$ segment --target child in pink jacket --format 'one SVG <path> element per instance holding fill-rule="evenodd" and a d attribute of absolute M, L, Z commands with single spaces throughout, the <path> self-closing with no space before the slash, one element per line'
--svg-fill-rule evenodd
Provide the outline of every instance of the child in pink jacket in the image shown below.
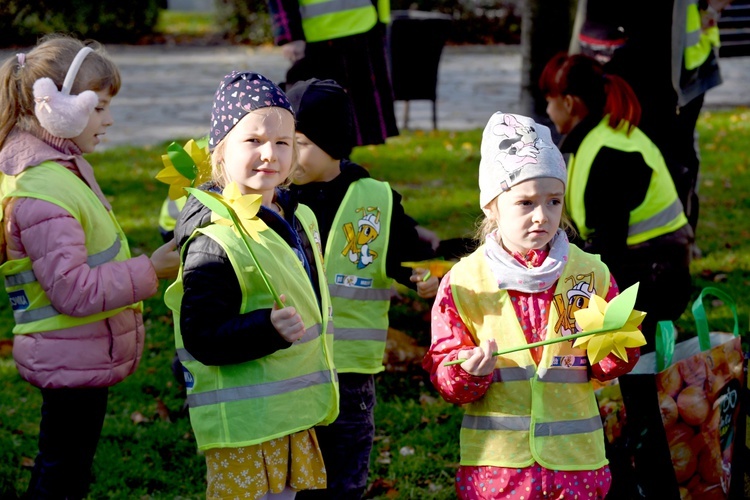
<path fill-rule="evenodd" d="M 120 72 L 98 44 L 87 45 L 68 37 L 54 36 L 42 40 L 33 50 L 9 58 L 0 68 L 0 107 L 4 110 L 0 122 L 0 195 L 2 199 L 2 273 L 15 318 L 13 355 L 21 376 L 41 390 L 42 400 L 39 448 L 27 494 L 29 498 L 85 498 L 90 482 L 90 470 L 106 412 L 108 388 L 134 372 L 142 356 L 144 333 L 141 301 L 157 293 L 158 279 L 174 276 L 180 262 L 173 243 L 165 244 L 151 255 L 131 258 L 127 242 L 94 175 L 93 168 L 82 155 L 93 151 L 113 122 L 109 104 L 120 88 Z"/>

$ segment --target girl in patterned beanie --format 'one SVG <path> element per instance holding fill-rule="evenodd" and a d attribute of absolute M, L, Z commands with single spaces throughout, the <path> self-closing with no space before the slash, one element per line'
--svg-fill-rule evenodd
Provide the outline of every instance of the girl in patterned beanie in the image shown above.
<path fill-rule="evenodd" d="M 164 299 L 175 314 L 176 347 L 184 368 L 191 422 L 198 445 L 207 459 L 207 498 L 291 499 L 299 490 L 325 488 L 326 472 L 313 426 L 329 424 L 338 415 L 338 390 L 331 351 L 332 335 L 328 335 L 330 301 L 322 264 L 316 218 L 308 207 L 294 204 L 283 187 L 291 175 L 296 156 L 294 113 L 284 93 L 269 79 L 252 72 L 234 72 L 224 78 L 215 95 L 209 140 L 214 179 L 200 189 L 223 193 L 224 200 L 233 203 L 244 226 L 258 232 L 244 241 L 237 229 L 190 195 L 174 231 L 181 251 L 182 264 L 177 281 L 169 289 Z M 272 288 L 281 294 L 276 301 Z"/>
<path fill-rule="evenodd" d="M 462 500 L 604 498 L 609 490 L 611 477 L 604 447 L 604 433 L 590 379 L 606 380 L 628 373 L 638 359 L 638 348 L 628 348 L 628 362 L 612 354 L 591 365 L 584 349 L 574 347 L 572 340 L 534 347 L 535 342 L 568 336 L 579 331 L 574 314 L 596 295 L 608 301 L 618 294 L 618 288 L 608 269 L 597 256 L 586 253 L 569 243 L 563 228 L 563 205 L 567 181 L 563 156 L 552 142 L 549 129 L 527 117 L 497 112 L 490 119 L 483 133 L 479 171 L 480 205 L 486 216 L 478 249 L 457 263 L 443 278 L 432 310 L 432 343 L 422 364 L 445 401 L 461 405 L 465 412 L 460 431 L 460 463 L 456 475 L 456 492 Z"/>

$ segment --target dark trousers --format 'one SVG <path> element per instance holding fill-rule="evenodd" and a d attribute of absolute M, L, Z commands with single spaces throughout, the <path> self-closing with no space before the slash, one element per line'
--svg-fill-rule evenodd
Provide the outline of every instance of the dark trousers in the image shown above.
<path fill-rule="evenodd" d="M 24 498 L 33 499 L 81 499 L 86 497 L 91 480 L 91 468 L 105 417 L 108 395 L 108 388 L 66 388 L 62 389 L 41 389 L 42 396 L 41 419 L 38 443 L 39 452 L 36 458 L 29 487 Z"/>
<path fill-rule="evenodd" d="M 695 234 L 699 215 L 699 203 L 698 192 L 700 161 L 700 154 L 696 126 L 704 101 L 705 94 L 701 94 L 680 109 L 676 122 L 677 127 L 674 136 L 675 143 L 674 152 L 674 160 L 680 171 L 679 173 L 672 172 L 674 182 L 689 222 Z"/>
<path fill-rule="evenodd" d="M 356 500 L 361 499 L 367 486 L 370 454 L 373 443 L 375 429 L 374 420 L 375 392 L 374 375 L 347 373 L 339 373 L 340 411 L 338 418 L 331 425 L 316 427 L 315 429 L 322 452 L 327 474 L 328 488 L 324 490 L 306 490 L 298 492 L 296 499 L 305 500 L 315 499 Z"/>

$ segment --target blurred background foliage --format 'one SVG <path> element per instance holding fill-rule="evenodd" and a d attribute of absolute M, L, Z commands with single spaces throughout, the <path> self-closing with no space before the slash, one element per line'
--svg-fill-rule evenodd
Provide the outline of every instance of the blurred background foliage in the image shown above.
<path fill-rule="evenodd" d="M 0 0 L 0 47 L 32 46 L 40 36 L 53 32 L 66 32 L 81 38 L 92 38 L 104 43 L 145 44 L 154 43 L 191 43 L 216 44 L 227 43 L 257 45 L 273 43 L 265 0 L 213 0 L 213 11 L 182 12 L 168 6 L 168 0 L 131 0 L 124 2 L 113 0 L 102 0 L 95 2 L 88 0 Z M 404 10 L 411 9 L 443 13 L 451 17 L 453 22 L 448 44 L 515 44 L 520 42 L 521 9 L 519 0 L 391 0 L 391 10 Z M 174 30 L 173 26 L 178 24 L 184 28 L 185 22 L 191 26 L 187 36 L 184 29 Z M 180 37 L 172 35 L 179 30 Z"/>

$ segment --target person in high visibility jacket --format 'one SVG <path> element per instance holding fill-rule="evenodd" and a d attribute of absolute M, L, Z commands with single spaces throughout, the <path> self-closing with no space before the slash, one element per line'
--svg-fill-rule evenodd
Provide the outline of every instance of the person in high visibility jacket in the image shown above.
<path fill-rule="evenodd" d="M 587 306 L 594 295 L 610 300 L 618 294 L 618 287 L 605 262 L 569 243 L 563 211 L 567 179 L 565 163 L 547 127 L 527 117 L 499 112 L 491 116 L 483 132 L 479 170 L 480 205 L 485 215 L 478 238 L 482 246 L 454 266 L 442 279 L 433 307 L 431 344 L 422 364 L 444 400 L 463 406 L 464 414 L 460 432 L 460 465 L 456 474 L 456 490 L 460 499 L 605 498 L 611 485 L 601 420 L 590 379 L 607 380 L 628 373 L 640 357 L 638 348 L 628 348 L 627 362 L 611 354 L 592 366 L 585 351 L 565 341 L 493 356 L 500 349 L 519 347 L 542 340 L 578 333 L 574 312 Z M 445 363 L 463 359 L 459 365 Z"/>
<path fill-rule="evenodd" d="M 566 203 L 584 250 L 599 254 L 625 287 L 640 282 L 636 307 L 649 313 L 642 326 L 648 343 L 643 352 L 653 350 L 656 322 L 664 320 L 676 320 L 684 311 L 689 301 L 692 288 L 689 266 L 693 234 L 664 159 L 659 150 L 637 126 L 641 108 L 630 86 L 620 77 L 605 73 L 600 63 L 589 56 L 558 54 L 549 61 L 542 72 L 539 85 L 548 102 L 547 113 L 563 137 L 559 149 L 568 155 L 568 187 Z"/>
<path fill-rule="evenodd" d="M 642 107 L 642 115 L 639 127 L 659 148 L 665 159 L 689 222 L 695 234 L 698 225 L 699 213 L 698 183 L 700 164 L 700 152 L 696 132 L 696 124 L 703 106 L 706 92 L 722 83 L 719 61 L 720 44 L 718 22 L 721 13 L 733 0 L 676 0 L 655 2 L 649 5 L 647 11 L 633 8 L 632 2 L 603 0 L 579 0 L 577 4 L 580 29 L 574 29 L 570 54 L 579 52 L 596 58 L 604 63 L 607 73 L 622 77 L 633 89 Z M 700 255 L 699 249 L 693 246 L 693 254 Z M 599 42 L 591 45 L 591 39 Z"/>
<path fill-rule="evenodd" d="M 212 114 L 209 144 L 214 179 L 200 188 L 217 195 L 225 192 L 224 201 L 234 203 L 242 224 L 255 230 L 243 239 L 222 214 L 214 212 L 191 193 L 174 228 L 183 261 L 176 281 L 166 290 L 165 301 L 175 315 L 175 344 L 184 370 L 190 419 L 199 450 L 205 454 L 207 469 L 207 498 L 248 498 L 291 499 L 300 490 L 322 488 L 326 486 L 326 471 L 313 427 L 330 423 L 338 414 L 338 381 L 333 363 L 331 309 L 315 216 L 308 207 L 296 204 L 282 186 L 289 181 L 296 155 L 293 108 L 279 87 L 258 73 L 236 71 L 226 75 L 217 89 Z"/>
<path fill-rule="evenodd" d="M 45 37 L 29 53 L 21 52 L 4 62 L 1 70 L 3 114 L 0 118 L 0 192 L 2 228 L 0 267 L 14 318 L 13 356 L 21 377 L 40 389 L 42 402 L 37 454 L 25 498 L 86 498 L 91 480 L 91 467 L 105 419 L 109 389 L 136 371 L 142 356 L 145 335 L 142 301 L 158 293 L 159 279 L 174 277 L 180 260 L 171 241 L 151 254 L 131 257 L 128 242 L 84 154 L 92 153 L 113 122 L 110 105 L 121 86 L 121 73 L 100 44 L 63 36 Z"/>
<path fill-rule="evenodd" d="M 321 244 L 325 257 L 328 286 L 332 296 L 334 329 L 334 358 L 339 377 L 341 396 L 340 416 L 331 425 L 319 428 L 317 433 L 329 475 L 328 488 L 323 491 L 307 491 L 300 494 L 301 498 L 360 499 L 367 485 L 370 453 L 375 433 L 374 408 L 376 401 L 374 375 L 384 370 L 383 361 L 387 334 L 392 284 L 394 280 L 416 289 L 422 298 L 433 298 L 439 281 L 435 275 L 424 280 L 427 269 L 411 270 L 400 264 L 406 261 L 419 261 L 434 258 L 434 252 L 430 244 L 420 239 L 413 220 L 404 213 L 400 195 L 392 190 L 388 183 L 371 178 L 364 168 L 348 160 L 353 145 L 352 114 L 345 90 L 333 80 L 310 79 L 287 88 L 288 96 L 297 114 L 297 142 L 300 150 L 299 169 L 293 180 L 291 191 L 319 216 Z"/>
<path fill-rule="evenodd" d="M 390 20 L 390 0 L 268 0 L 267 4 L 270 14 L 275 45 L 281 46 L 282 52 L 292 65 L 287 71 L 284 84 L 290 86 L 295 83 L 313 78 L 334 80 L 345 89 L 353 107 L 354 145 L 376 145 L 385 143 L 386 139 L 399 134 L 395 116 L 394 99 L 386 37 L 386 30 Z"/>

